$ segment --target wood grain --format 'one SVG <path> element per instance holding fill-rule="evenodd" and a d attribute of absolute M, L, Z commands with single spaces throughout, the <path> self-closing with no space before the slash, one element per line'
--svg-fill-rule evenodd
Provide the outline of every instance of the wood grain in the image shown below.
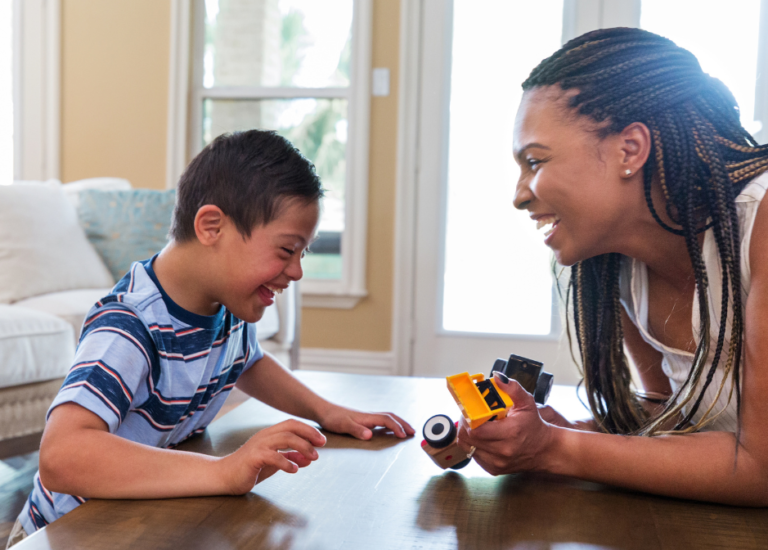
<path fill-rule="evenodd" d="M 380 549 L 420 548 L 427 549 L 481 548 L 485 550 L 562 548 L 640 549 L 765 548 L 768 540 L 768 510 L 721 506 L 650 496 L 571 479 L 540 475 L 489 476 L 473 463 L 459 472 L 442 472 L 420 448 L 420 436 L 403 441 L 379 432 L 369 443 L 331 433 L 316 463 L 294 475 L 278 473 L 243 497 L 215 497 L 146 501 L 90 501 L 18 545 L 19 550 L 38 549 L 157 548 L 162 549 L 245 548 Z M 457 419 L 459 413 L 442 380 L 301 372 L 295 373 L 323 396 L 359 409 L 395 411 L 419 430 L 428 417 L 440 412 Z M 257 431 L 286 417 L 251 399 L 210 426 L 206 434 L 183 445 L 185 450 L 220 456 L 232 452 Z M 566 408 L 571 407 L 562 388 L 552 395 Z"/>

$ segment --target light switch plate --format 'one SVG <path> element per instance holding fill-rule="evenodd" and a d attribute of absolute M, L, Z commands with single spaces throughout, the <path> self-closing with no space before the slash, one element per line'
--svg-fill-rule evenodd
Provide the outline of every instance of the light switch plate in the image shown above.
<path fill-rule="evenodd" d="M 372 73 L 372 95 L 376 97 L 384 97 L 389 95 L 390 91 L 390 72 L 388 68 L 373 68 Z"/>

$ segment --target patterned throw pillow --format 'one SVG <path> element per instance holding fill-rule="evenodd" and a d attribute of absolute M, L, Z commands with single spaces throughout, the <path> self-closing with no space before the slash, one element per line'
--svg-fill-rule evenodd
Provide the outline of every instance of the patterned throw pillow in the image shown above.
<path fill-rule="evenodd" d="M 122 191 L 85 190 L 79 194 L 78 217 L 87 237 L 99 253 L 116 280 L 120 279 L 130 268 L 132 262 L 147 259 L 162 249 L 166 243 L 176 196 L 175 190 L 161 191 L 137 189 Z"/>

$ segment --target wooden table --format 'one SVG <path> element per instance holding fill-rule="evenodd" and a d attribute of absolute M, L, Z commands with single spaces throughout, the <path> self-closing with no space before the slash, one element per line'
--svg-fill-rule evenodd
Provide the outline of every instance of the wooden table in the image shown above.
<path fill-rule="evenodd" d="M 242 497 L 214 497 L 145 501 L 90 501 L 19 544 L 18 549 L 207 549 L 212 548 L 421 549 L 595 549 L 768 548 L 768 510 L 711 505 L 639 494 L 581 481 L 541 475 L 511 475 L 492 478 L 473 463 L 460 472 L 440 471 L 420 448 L 421 435 L 404 441 L 379 433 L 370 442 L 328 433 L 328 443 L 314 464 L 294 475 L 278 473 Z M 366 410 L 390 410 L 405 417 L 418 431 L 429 416 L 442 412 L 458 419 L 458 410 L 445 387 L 445 380 L 298 372 L 299 377 L 321 394 L 335 401 Z M 286 417 L 251 399 L 210 426 L 206 434 L 184 445 L 185 450 L 221 456 L 232 452 L 257 431 Z M 553 405 L 567 405 L 573 389 L 555 388 Z"/>

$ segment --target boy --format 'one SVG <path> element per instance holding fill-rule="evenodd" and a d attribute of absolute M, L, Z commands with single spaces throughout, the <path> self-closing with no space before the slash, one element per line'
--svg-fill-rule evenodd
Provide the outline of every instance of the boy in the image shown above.
<path fill-rule="evenodd" d="M 88 498 L 161 498 L 244 493 L 280 469 L 292 474 L 318 457 L 315 447 L 324 445 L 325 438 L 317 429 L 292 419 L 260 431 L 235 453 L 219 458 L 171 450 L 182 440 L 205 429 L 235 385 L 250 395 L 282 411 L 315 421 L 325 429 L 369 440 L 373 427 L 384 426 L 403 439 L 415 430 L 396 415 L 365 413 L 337 406 L 316 395 L 258 347 L 254 325 L 281 290 L 302 277 L 301 259 L 317 228 L 322 189 L 314 168 L 289 142 L 274 133 L 255 130 L 218 137 L 193 160 L 180 180 L 168 245 L 152 259 L 136 263 L 110 294 L 95 305 L 86 317 L 74 364 L 49 411 L 40 451 L 40 467 L 33 491 L 17 522 L 28 535 L 78 506 Z"/>

